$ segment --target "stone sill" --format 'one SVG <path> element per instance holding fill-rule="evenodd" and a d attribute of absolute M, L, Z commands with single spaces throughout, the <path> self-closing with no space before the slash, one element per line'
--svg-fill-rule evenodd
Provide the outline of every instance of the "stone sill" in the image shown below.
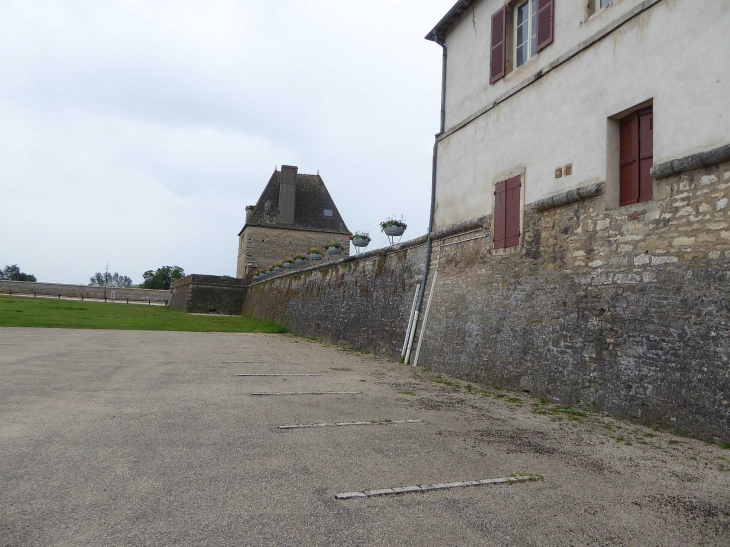
<path fill-rule="evenodd" d="M 496 257 L 512 256 L 514 255 L 521 254 L 525 246 L 522 243 L 512 247 L 500 249 L 492 249 L 491 254 Z"/>

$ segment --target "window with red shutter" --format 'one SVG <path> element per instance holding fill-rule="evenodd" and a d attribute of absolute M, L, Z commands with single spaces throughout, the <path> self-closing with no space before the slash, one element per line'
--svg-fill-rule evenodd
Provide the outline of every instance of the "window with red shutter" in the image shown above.
<path fill-rule="evenodd" d="M 554 31 L 554 0 L 539 0 L 537 16 L 537 50 L 538 52 L 553 43 Z"/>
<path fill-rule="evenodd" d="M 504 77 L 506 69 L 506 35 L 507 7 L 503 6 L 492 16 L 491 25 L 491 41 L 490 64 L 490 84 L 495 82 Z"/>
<path fill-rule="evenodd" d="M 639 167 L 638 156 L 639 152 L 638 129 L 638 115 L 635 113 L 622 121 L 620 125 L 620 155 L 619 159 L 620 173 L 620 206 L 639 202 Z"/>
<path fill-rule="evenodd" d="M 506 230 L 505 222 L 506 216 L 506 181 L 502 181 L 497 184 L 495 188 L 494 227 L 493 231 L 494 249 L 501 249 L 505 248 Z"/>
<path fill-rule="evenodd" d="M 648 201 L 652 199 L 653 195 L 653 178 L 651 177 L 650 170 L 653 165 L 653 108 L 650 107 L 639 112 L 639 201 Z"/>
<path fill-rule="evenodd" d="M 499 182 L 495 187 L 494 231 L 493 235 L 494 243 L 494 249 L 501 249 L 518 246 L 520 242 L 521 228 L 520 200 L 521 196 L 521 177 L 517 176 L 504 181 Z"/>
<path fill-rule="evenodd" d="M 620 178 L 619 201 L 621 206 L 652 200 L 653 194 L 653 179 L 650 174 L 650 170 L 653 164 L 653 108 L 648 108 L 634 113 L 620 122 L 620 153 L 619 158 Z"/>
<path fill-rule="evenodd" d="M 505 248 L 511 247 L 519 245 L 520 239 L 520 204 L 521 182 L 520 177 L 516 176 L 506 181 L 505 202 Z"/>

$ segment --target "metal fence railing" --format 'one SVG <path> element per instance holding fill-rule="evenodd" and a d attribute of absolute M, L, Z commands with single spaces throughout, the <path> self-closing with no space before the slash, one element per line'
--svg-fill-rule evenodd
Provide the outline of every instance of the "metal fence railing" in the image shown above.
<path fill-rule="evenodd" d="M 168 298 L 162 301 L 150 299 L 137 299 L 125 297 L 123 298 L 117 298 L 113 291 L 103 297 L 92 297 L 81 295 L 65 295 L 61 293 L 55 294 L 43 294 L 35 292 L 32 293 L 23 291 L 3 290 L 0 289 L 0 295 L 4 295 L 24 297 L 79 301 L 87 301 L 108 303 L 145 305 L 154 306 L 167 306 L 169 302 Z"/>

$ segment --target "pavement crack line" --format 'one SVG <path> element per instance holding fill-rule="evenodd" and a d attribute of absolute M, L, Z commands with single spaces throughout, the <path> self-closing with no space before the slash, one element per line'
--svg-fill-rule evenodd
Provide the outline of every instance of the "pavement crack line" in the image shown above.
<path fill-rule="evenodd" d="M 325 374 L 300 374 L 278 373 L 264 373 L 260 374 L 236 374 L 236 376 L 241 377 L 282 377 L 286 376 L 297 377 L 306 377 L 325 376 Z"/>
<path fill-rule="evenodd" d="M 333 427 L 360 426 L 369 425 L 388 425 L 403 424 L 422 423 L 422 420 L 385 420 L 383 421 L 370 421 L 348 422 L 327 423 L 313 424 L 281 425 L 277 428 L 283 430 L 304 429 L 310 428 Z"/>
<path fill-rule="evenodd" d="M 517 483 L 540 480 L 543 478 L 537 475 L 523 476 L 525 475 L 515 475 L 510 477 L 459 482 L 447 483 L 442 483 L 427 485 L 420 485 L 368 490 L 356 492 L 349 492 L 336 494 L 335 499 L 342 500 L 404 494 L 417 493 L 423 493 L 433 491 L 478 486 L 501 484 Z"/>
<path fill-rule="evenodd" d="M 226 364 L 257 364 L 264 365 L 268 364 L 281 365 L 303 365 L 303 363 L 269 363 L 258 361 L 224 361 L 221 363 Z"/>
<path fill-rule="evenodd" d="M 362 394 L 362 391 L 323 391 L 321 392 L 257 392 L 249 394 L 252 396 L 274 396 L 297 395 L 349 395 Z"/>

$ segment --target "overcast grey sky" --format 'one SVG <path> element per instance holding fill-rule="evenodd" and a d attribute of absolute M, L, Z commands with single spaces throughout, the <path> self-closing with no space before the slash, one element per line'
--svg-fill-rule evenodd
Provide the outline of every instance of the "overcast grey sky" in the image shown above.
<path fill-rule="evenodd" d="M 441 49 L 422 38 L 450 8 L 454 0 L 196 0 L 62 0 L 2 0 L 0 10 L 0 267 L 13 262 L 42 281 L 82 283 L 106 265 L 140 283 L 142 271 L 168 264 L 182 265 L 188 273 L 236 275 L 237 234 L 245 220 L 245 205 L 254 204 L 277 164 L 298 165 L 301 173 L 321 173 L 350 230 L 370 230 L 376 248 L 386 241 L 377 224 L 389 215 L 404 215 L 409 225 L 406 238 L 426 233 L 428 218 L 433 137 L 438 130 Z"/>

